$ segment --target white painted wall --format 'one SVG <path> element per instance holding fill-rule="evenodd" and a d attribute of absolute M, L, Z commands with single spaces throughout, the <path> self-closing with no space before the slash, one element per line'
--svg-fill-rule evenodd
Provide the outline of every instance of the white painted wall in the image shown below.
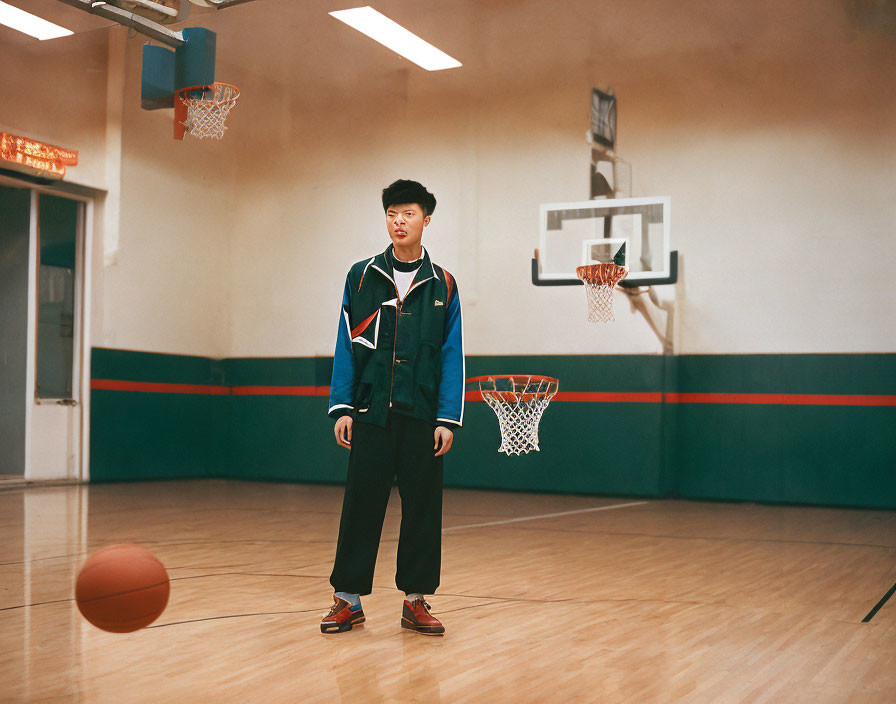
<path fill-rule="evenodd" d="M 242 356 L 331 354 L 344 273 L 351 263 L 383 249 L 387 243 L 378 191 L 395 178 L 417 178 L 435 193 L 440 203 L 423 243 L 458 279 L 464 310 L 468 352 L 475 354 L 656 353 L 661 348 L 645 323 L 617 293 L 617 322 L 611 326 L 587 326 L 581 288 L 534 288 L 529 282 L 529 261 L 538 238 L 538 204 L 588 197 L 588 103 L 591 86 L 613 85 L 619 98 L 619 151 L 633 166 L 634 195 L 672 195 L 672 245 L 682 253 L 678 353 L 881 352 L 895 349 L 896 288 L 891 284 L 891 262 L 895 260 L 896 182 L 896 92 L 881 89 L 896 76 L 896 38 L 850 21 L 839 2 L 788 5 L 715 3 L 712 8 L 677 8 L 675 15 L 657 13 L 658 2 L 644 2 L 589 18 L 577 2 L 564 14 L 555 2 L 506 5 L 504 23 L 475 24 L 480 40 L 462 68 L 449 77 L 415 70 L 359 72 L 351 84 L 350 69 L 333 66 L 334 85 L 314 93 L 321 109 L 309 109 L 305 83 L 265 96 L 265 107 L 276 121 L 254 120 L 250 139 L 277 142 L 281 153 L 252 167 L 248 197 L 242 199 L 232 252 L 232 354 Z"/>
<path fill-rule="evenodd" d="M 896 329 L 891 322 L 896 311 L 896 289 L 891 266 L 896 259 L 896 202 L 891 196 L 896 185 L 893 157 L 896 141 L 892 136 L 878 141 L 843 138 L 827 126 L 808 125 L 801 129 L 762 127 L 737 135 L 706 132 L 684 157 L 659 148 L 650 155 L 685 175 L 686 181 L 669 185 L 675 207 L 673 220 L 676 243 L 685 254 L 684 268 L 681 351 L 687 353 L 893 352 L 896 347 Z"/>
<path fill-rule="evenodd" d="M 538 203 L 566 198 L 587 198 L 588 152 L 584 139 L 564 141 L 561 128 L 542 122 L 549 103 L 581 104 L 581 95 L 568 90 L 541 94 L 537 100 L 518 99 L 497 109 L 479 104 L 463 110 L 434 101 L 398 103 L 402 118 L 390 118 L 391 96 L 370 97 L 354 110 L 345 110 L 314 122 L 312 140 L 294 139 L 281 159 L 251 173 L 234 238 L 232 279 L 234 284 L 232 353 L 236 356 L 332 354 L 345 274 L 351 263 L 383 250 L 388 243 L 379 191 L 396 178 L 415 178 L 435 192 L 439 204 L 423 240 L 433 257 L 456 276 L 464 309 L 469 353 L 526 352 L 655 351 L 657 343 L 638 321 L 624 320 L 619 325 L 626 331 L 617 341 L 588 328 L 581 340 L 580 316 L 585 314 L 582 289 L 534 289 L 529 280 L 529 260 L 537 243 Z M 574 314 L 563 315 L 564 298 Z M 536 319 L 541 333 L 533 334 Z M 295 117 L 307 124 L 308 115 Z"/>
<path fill-rule="evenodd" d="M 92 237 L 93 296 L 91 303 L 91 344 L 127 349 L 225 357 L 230 352 L 230 290 L 229 271 L 234 183 L 239 142 L 173 141 L 172 110 L 145 112 L 139 106 L 142 40 L 117 27 L 45 42 L 19 40 L 14 44 L 0 44 L 0 65 L 10 69 L 0 72 L 0 129 L 79 151 L 79 165 L 68 168 L 64 181 L 93 189 L 98 206 Z"/>
<path fill-rule="evenodd" d="M 78 166 L 67 167 L 67 180 L 100 189 L 106 188 L 105 160 L 98 158 L 104 147 L 105 134 L 106 68 L 107 59 L 105 34 L 92 32 L 45 42 L 31 40 L 15 43 L 0 42 L 0 126 L 0 130 L 80 151 L 81 155 Z"/>
<path fill-rule="evenodd" d="M 475 354 L 656 353 L 660 344 L 619 294 L 615 326 L 587 326 L 581 288 L 534 288 L 529 282 L 529 259 L 538 239 L 538 206 L 542 202 L 585 199 L 588 194 L 588 103 L 591 86 L 614 86 L 619 99 L 619 151 L 634 167 L 634 195 L 672 195 L 672 242 L 683 254 L 678 351 L 686 353 L 894 351 L 896 298 L 888 270 L 894 258 L 896 102 L 896 41 L 878 25 L 852 20 L 839 0 L 686 5 L 647 0 L 593 9 L 593 3 L 433 1 L 424 16 L 402 0 L 383 2 L 381 7 L 462 58 L 464 69 L 432 74 L 417 69 L 325 16 L 330 4 L 267 0 L 217 12 L 196 12 L 191 19 L 218 32 L 218 78 L 238 84 L 243 92 L 224 141 L 172 140 L 170 111 L 144 112 L 139 107 L 140 37 L 124 40 L 123 89 L 109 62 L 119 55 L 102 30 L 25 49 L 0 45 L 2 104 L 0 127 L 81 150 L 81 161 L 67 179 L 119 194 L 118 248 L 103 266 L 103 241 L 117 219 L 100 199 L 94 238 L 94 345 L 215 356 L 267 356 L 331 354 L 344 273 L 352 262 L 381 250 L 387 243 L 378 191 L 396 177 L 418 178 L 435 193 L 440 203 L 423 243 L 457 277 L 464 306 L 468 352 Z M 109 152 L 121 140 L 120 167 Z M 122 99 L 120 138 L 114 100 Z"/>
<path fill-rule="evenodd" d="M 144 111 L 139 106 L 142 38 L 127 40 L 122 140 L 120 217 L 118 251 L 113 264 L 104 267 L 102 344 L 108 347 L 222 357 L 229 353 L 229 313 L 231 290 L 228 274 L 233 221 L 234 184 L 240 140 L 173 140 L 172 110 Z"/>

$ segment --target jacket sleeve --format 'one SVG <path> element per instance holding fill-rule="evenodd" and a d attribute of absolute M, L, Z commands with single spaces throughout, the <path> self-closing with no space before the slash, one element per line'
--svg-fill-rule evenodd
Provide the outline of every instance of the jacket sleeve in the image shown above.
<path fill-rule="evenodd" d="M 463 344 L 463 332 L 461 310 L 458 292 L 454 280 L 447 307 L 441 354 L 441 378 L 439 388 L 439 398 L 437 410 L 437 423 L 454 430 L 462 426 L 464 409 L 465 367 Z"/>
<path fill-rule="evenodd" d="M 335 420 L 354 411 L 353 400 L 355 370 L 352 349 L 350 326 L 350 291 L 349 282 L 347 277 L 343 296 L 335 350 L 330 390 L 328 415 Z"/>

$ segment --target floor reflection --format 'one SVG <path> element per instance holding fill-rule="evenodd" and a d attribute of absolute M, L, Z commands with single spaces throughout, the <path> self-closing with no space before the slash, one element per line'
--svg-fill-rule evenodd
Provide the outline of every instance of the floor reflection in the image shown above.
<path fill-rule="evenodd" d="M 70 486 L 12 491 L 2 496 L 5 540 L 4 545 L 3 606 L 13 612 L 2 623 L 3 642 L 11 643 L 17 631 L 21 646 L 20 667 L 4 666 L 3 679 L 25 699 L 48 699 L 67 696 L 79 691 L 83 675 L 82 638 L 89 625 L 81 619 L 73 600 L 74 583 L 81 564 L 86 556 L 86 523 L 88 488 Z M 14 545 L 18 545 L 18 556 L 14 555 Z"/>

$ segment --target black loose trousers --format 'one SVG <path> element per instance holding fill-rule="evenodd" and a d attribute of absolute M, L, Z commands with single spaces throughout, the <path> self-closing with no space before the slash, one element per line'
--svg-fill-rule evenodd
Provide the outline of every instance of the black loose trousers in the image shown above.
<path fill-rule="evenodd" d="M 385 428 L 358 421 L 353 422 L 351 447 L 335 562 L 330 581 L 335 591 L 365 595 L 371 592 L 375 565 L 385 513 L 394 479 L 396 475 L 401 501 L 401 521 L 397 561 L 396 586 L 406 593 L 433 594 L 440 582 L 443 457 L 434 457 L 434 426 L 422 420 L 390 411 Z"/>

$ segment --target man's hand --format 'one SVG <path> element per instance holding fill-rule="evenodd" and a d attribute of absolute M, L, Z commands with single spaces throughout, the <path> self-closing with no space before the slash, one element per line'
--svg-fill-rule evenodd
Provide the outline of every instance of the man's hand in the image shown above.
<path fill-rule="evenodd" d="M 337 444 L 346 448 L 351 449 L 351 443 L 353 419 L 350 415 L 343 415 L 336 422 L 334 430 L 336 438 Z"/>
<path fill-rule="evenodd" d="M 434 449 L 438 451 L 435 454 L 436 457 L 446 454 L 451 448 L 453 441 L 453 432 L 444 426 L 439 426 L 435 428 L 434 435 L 435 444 Z"/>

